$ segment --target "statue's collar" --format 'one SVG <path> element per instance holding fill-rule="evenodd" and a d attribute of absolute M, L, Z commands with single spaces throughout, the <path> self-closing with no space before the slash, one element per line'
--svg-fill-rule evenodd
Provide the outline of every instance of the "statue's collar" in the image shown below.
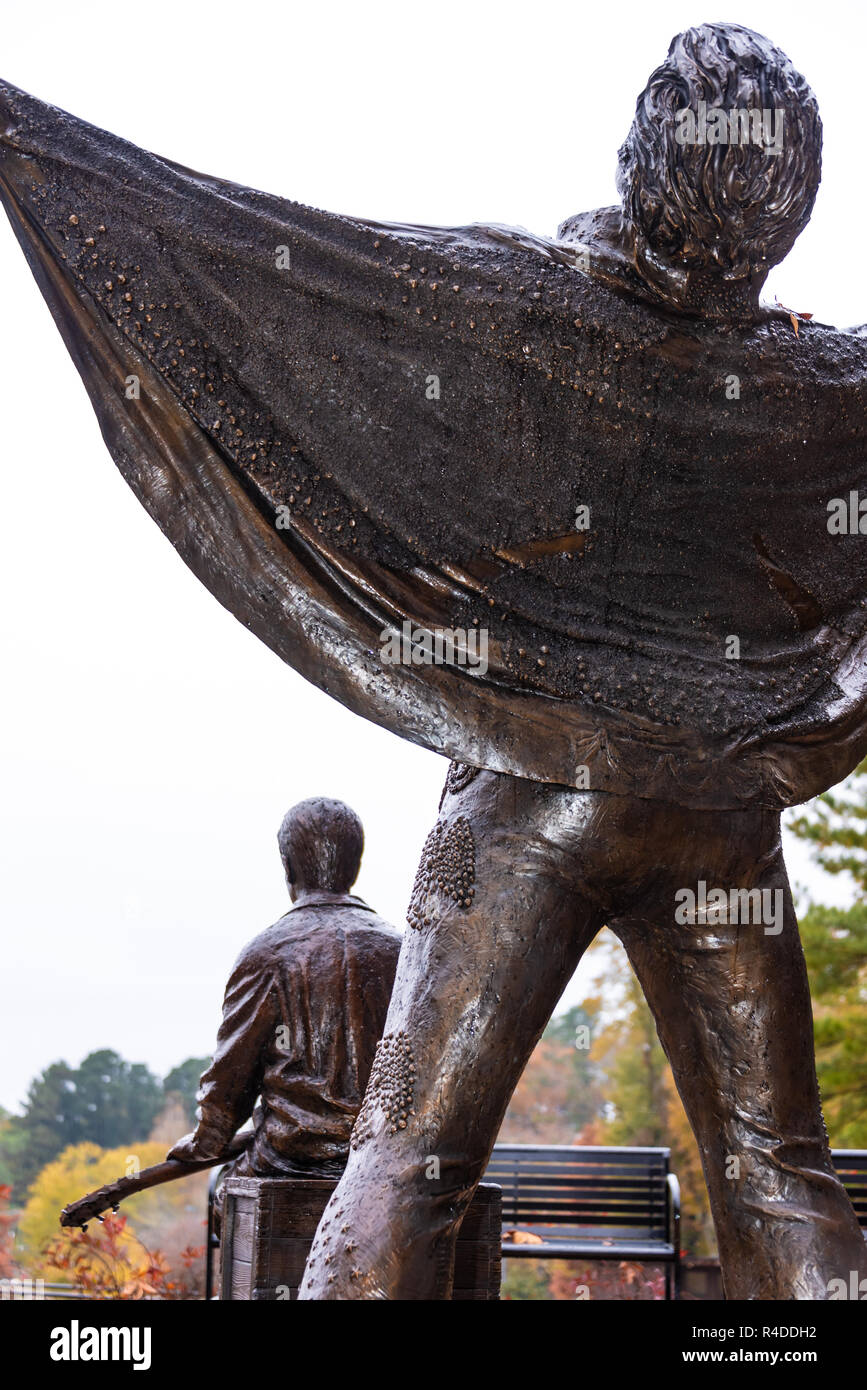
<path fill-rule="evenodd" d="M 657 256 L 645 239 L 630 226 L 619 207 L 613 206 L 576 214 L 558 228 L 558 245 L 575 256 L 576 267 L 614 290 L 657 307 L 675 311 L 680 315 L 712 323 L 716 321 L 731 323 L 752 322 L 769 316 L 769 310 L 758 302 L 763 276 L 755 282 L 718 280 L 713 282 L 708 277 Z"/>
<path fill-rule="evenodd" d="M 369 911 L 373 910 L 361 898 L 351 894 L 343 894 L 330 892 L 323 890 L 311 890 L 298 898 L 290 908 L 290 912 L 303 908 L 325 906 L 347 906 Z"/>

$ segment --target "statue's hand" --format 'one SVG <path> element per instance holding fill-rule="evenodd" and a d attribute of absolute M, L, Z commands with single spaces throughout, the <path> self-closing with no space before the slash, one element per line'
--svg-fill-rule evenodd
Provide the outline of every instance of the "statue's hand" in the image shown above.
<path fill-rule="evenodd" d="M 193 1132 L 181 1138 L 168 1152 L 167 1159 L 183 1162 L 196 1162 L 210 1156 L 203 1153 L 196 1141 L 196 1134 Z"/>

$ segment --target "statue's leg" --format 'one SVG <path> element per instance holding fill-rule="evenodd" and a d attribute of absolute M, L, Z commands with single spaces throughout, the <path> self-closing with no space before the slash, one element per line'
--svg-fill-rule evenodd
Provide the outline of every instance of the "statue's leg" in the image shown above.
<path fill-rule="evenodd" d="M 867 1249 L 850 1203 L 832 1165 L 817 1087 L 808 981 L 779 838 L 779 817 L 771 812 L 685 814 L 672 808 L 666 837 L 668 865 L 656 875 L 644 901 L 625 918 L 608 923 L 623 942 L 647 998 L 701 1152 L 716 1227 L 726 1294 L 729 1299 L 828 1299 L 830 1280 L 867 1276 Z M 746 923 L 739 903 L 740 924 L 675 920 L 677 889 L 698 890 L 698 879 L 710 889 L 756 888 L 767 890 L 762 921 L 754 921 L 759 906 L 754 898 Z"/>
<path fill-rule="evenodd" d="M 482 771 L 464 785 L 453 767 L 438 823 L 423 852 L 383 1040 L 355 1131 L 347 1169 L 320 1223 L 299 1297 L 310 1299 L 440 1299 L 449 1297 L 456 1231 L 484 1169 L 513 1089 L 581 955 L 602 924 L 603 911 L 581 884 L 578 847 L 606 816 L 601 797 Z"/>

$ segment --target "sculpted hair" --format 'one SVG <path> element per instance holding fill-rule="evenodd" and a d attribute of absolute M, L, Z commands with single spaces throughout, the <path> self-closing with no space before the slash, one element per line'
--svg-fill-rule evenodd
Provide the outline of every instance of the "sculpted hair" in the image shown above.
<path fill-rule="evenodd" d="M 312 798 L 298 804 L 285 815 L 278 834 L 279 851 L 290 880 L 302 884 L 307 888 L 339 893 L 347 891 L 357 878 L 364 846 L 363 826 L 355 812 L 342 802 L 324 798 Z"/>
<path fill-rule="evenodd" d="M 741 26 L 721 24 L 691 28 L 673 39 L 666 60 L 651 76 L 637 103 L 633 125 L 620 151 L 617 184 L 625 211 L 651 250 L 688 267 L 712 268 L 729 280 L 747 277 L 759 269 L 768 270 L 786 255 L 811 215 L 821 174 L 822 129 L 817 102 L 808 84 L 783 53 L 766 39 Z M 782 142 L 777 155 L 750 141 L 712 144 L 679 143 L 677 112 L 687 108 L 696 113 L 702 100 L 709 110 L 783 112 Z"/>

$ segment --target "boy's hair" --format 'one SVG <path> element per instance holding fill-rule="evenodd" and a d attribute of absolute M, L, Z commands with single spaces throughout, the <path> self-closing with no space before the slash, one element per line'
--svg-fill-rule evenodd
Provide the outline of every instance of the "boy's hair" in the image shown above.
<path fill-rule="evenodd" d="M 325 798 L 312 798 L 295 805 L 285 816 L 278 832 L 278 845 L 289 881 L 302 883 L 307 888 L 339 893 L 348 891 L 358 875 L 364 844 L 363 828 L 358 816 L 342 802 Z"/>

